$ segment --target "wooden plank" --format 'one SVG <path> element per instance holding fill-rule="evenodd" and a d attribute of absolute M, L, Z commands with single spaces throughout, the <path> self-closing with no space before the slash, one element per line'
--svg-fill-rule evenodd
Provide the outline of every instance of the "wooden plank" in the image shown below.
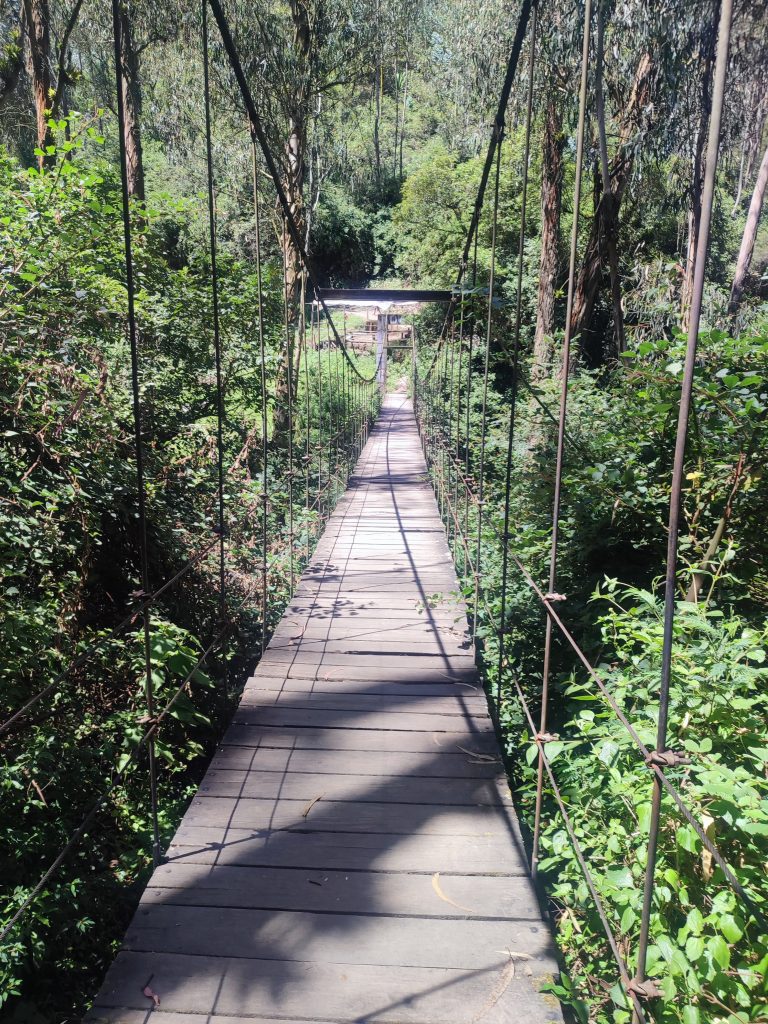
<path fill-rule="evenodd" d="M 366 802 L 368 792 L 374 792 L 374 801 L 398 804 L 405 803 L 443 805 L 487 805 L 512 804 L 508 786 L 501 780 L 454 778 L 448 780 L 431 777 L 411 778 L 401 776 L 344 774 L 291 771 L 259 771 L 251 770 L 209 769 L 198 793 L 212 797 L 244 797 L 295 800 L 307 803 L 322 794 L 322 800 Z"/>
<path fill-rule="evenodd" d="M 224 743 L 250 747 L 270 746 L 310 750 L 403 751 L 430 753 L 444 752 L 498 755 L 497 744 L 492 732 L 480 736 L 470 732 L 406 731 L 347 728 L 328 729 L 293 727 L 260 727 L 234 723 L 224 737 Z"/>
<path fill-rule="evenodd" d="M 396 969 L 370 965 L 339 965 L 273 960 L 254 961 L 246 958 L 206 957 L 155 952 L 139 953 L 121 951 L 107 978 L 91 1019 L 110 1020 L 100 1014 L 115 1006 L 146 1011 L 151 1007 L 142 993 L 149 977 L 160 995 L 165 1013 L 224 1014 L 229 1024 L 232 1017 L 257 1008 L 265 1018 L 312 1020 L 321 1017 L 340 1022 L 378 1021 L 382 1024 L 439 1024 L 480 1021 L 484 1024 L 542 1024 L 562 1020 L 556 1001 L 539 993 L 540 985 L 551 976 L 549 971 L 540 976 L 524 971 L 525 961 L 501 952 L 492 967 L 475 970 L 409 967 Z"/>
<path fill-rule="evenodd" d="M 354 802 L 330 800 L 324 796 L 324 780 L 319 781 L 310 800 L 299 799 L 244 797 L 216 797 L 198 793 L 193 799 L 185 816 L 185 822 L 195 827 L 221 828 L 222 832 L 230 828 L 283 831 L 287 830 L 332 832 L 440 835 L 497 836 L 507 834 L 511 826 L 500 805 L 445 805 L 385 802 L 376 799 L 377 788 L 386 788 L 386 777 L 373 777 L 367 799 Z"/>
<path fill-rule="evenodd" d="M 274 675 L 264 674 L 251 677 L 244 691 L 244 699 L 269 699 L 273 696 L 290 695 L 311 699 L 315 696 L 326 695 L 332 700 L 335 695 L 399 697 L 433 697 L 438 702 L 445 697 L 467 702 L 468 707 L 488 707 L 484 692 L 476 686 L 451 683 L 397 682 L 382 680 L 335 679 L 331 681 L 317 679 L 317 673 L 309 677 L 286 677 L 280 672 Z"/>
<path fill-rule="evenodd" d="M 168 860 L 192 863 L 309 868 L 318 870 L 337 869 L 347 871 L 368 870 L 420 873 L 510 874 L 527 875 L 527 868 L 519 835 L 496 835 L 454 836 L 448 841 L 442 835 L 400 835 L 326 832 L 258 831 L 251 829 L 228 828 L 224 836 L 221 827 L 198 827 L 187 823 L 185 818 L 168 850 Z"/>
<path fill-rule="evenodd" d="M 422 684 L 431 682 L 440 683 L 452 682 L 478 687 L 476 668 L 466 669 L 447 668 L 431 669 L 420 664 L 416 673 L 413 667 L 395 667 L 356 663 L 341 665 L 324 665 L 275 661 L 261 663 L 254 674 L 258 677 L 270 676 L 315 678 L 327 681 L 338 679 L 373 680 L 391 682 L 418 682 Z"/>
<path fill-rule="evenodd" d="M 429 693 L 418 695 L 411 693 L 383 694 L 318 690 L 311 693 L 299 693 L 276 690 L 252 690 L 246 688 L 237 714 L 277 705 L 294 709 L 321 709 L 354 712 L 385 711 L 389 709 L 427 715 L 435 714 L 459 716 L 475 720 L 488 718 L 488 708 L 484 697 L 464 696 L 434 696 Z"/>
<path fill-rule="evenodd" d="M 391 668 L 411 674 L 422 671 L 440 671 L 473 674 L 475 670 L 474 659 L 466 655 L 416 655 L 404 652 L 398 655 L 384 654 L 377 651 L 355 650 L 345 654 L 327 653 L 320 651 L 302 651 L 278 650 L 269 652 L 264 656 L 267 664 L 322 664 L 331 667 L 352 667 L 368 661 L 380 670 Z"/>
<path fill-rule="evenodd" d="M 527 876 L 458 875 L 445 873 L 423 874 L 251 867 L 174 862 L 160 866 L 154 873 L 142 899 L 143 904 L 185 905 L 388 915 L 434 918 L 528 920 L 539 923 L 537 902 L 531 881 Z"/>
<path fill-rule="evenodd" d="M 390 730 L 456 733 L 467 736 L 486 735 L 492 733 L 492 726 L 488 715 L 472 717 L 469 713 L 461 714 L 431 713 L 425 708 L 418 712 L 400 710 L 403 704 L 397 704 L 391 709 L 378 708 L 372 711 L 348 709 L 308 708 L 294 708 L 280 703 L 276 705 L 256 707 L 246 705 L 239 708 L 234 719 L 234 724 L 249 724 L 255 726 L 286 726 L 290 728 L 344 729 L 349 726 L 359 730 Z"/>
<path fill-rule="evenodd" d="M 504 778 L 500 758 L 487 755 L 476 757 L 461 752 L 424 754 L 411 752 L 335 750 L 306 750 L 294 748 L 250 747 L 224 745 L 215 753 L 210 769 L 284 771 L 308 772 L 319 776 L 324 774 L 385 775 L 396 773 L 409 780 L 417 778 Z"/>
<path fill-rule="evenodd" d="M 540 968 L 551 961 L 551 938 L 539 922 L 465 918 L 461 920 L 388 916 L 321 914 L 307 912 L 176 905 L 149 902 L 140 908 L 128 929 L 124 948 L 138 952 L 162 951 L 168 953 L 204 956 L 213 948 L 223 957 L 244 957 L 251 960 L 276 959 L 351 965 L 362 963 L 381 966 L 440 967 L 467 970 L 492 967 L 509 945 L 529 958 L 527 962 Z M 365 934 L 365 951 L 360 948 L 360 935 Z"/>

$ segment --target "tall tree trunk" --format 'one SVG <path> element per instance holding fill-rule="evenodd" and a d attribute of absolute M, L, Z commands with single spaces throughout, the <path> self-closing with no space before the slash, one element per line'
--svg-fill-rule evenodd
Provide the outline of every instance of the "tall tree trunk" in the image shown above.
<path fill-rule="evenodd" d="M 750 266 L 768 180 L 768 147 L 766 147 L 756 181 L 751 200 L 736 266 L 729 302 L 729 312 L 734 313 L 738 310 Z"/>
<path fill-rule="evenodd" d="M 605 11 L 602 2 L 598 12 L 597 40 L 595 69 L 598 140 L 603 197 L 606 204 L 604 215 L 604 232 L 609 264 L 617 357 L 626 349 L 618 256 L 619 209 L 613 191 L 608 156 L 603 85 L 604 47 L 604 23 Z"/>
<path fill-rule="evenodd" d="M 24 36 L 26 32 L 26 20 L 25 1 L 21 0 L 19 10 L 17 26 L 11 30 L 10 36 L 4 48 L 0 53 L 0 107 L 4 104 L 17 88 L 24 62 Z"/>
<path fill-rule="evenodd" d="M 563 154 L 565 141 L 562 129 L 561 112 L 555 100 L 549 99 L 546 112 L 543 145 L 541 200 L 541 244 L 540 267 L 537 302 L 537 315 L 533 349 L 532 378 L 539 379 L 546 375 L 551 355 L 551 341 L 554 330 L 555 290 L 559 261 L 561 208 L 562 204 Z"/>
<path fill-rule="evenodd" d="M 307 137 L 307 121 L 309 114 L 312 51 L 313 47 L 312 32 L 307 5 L 301 0 L 289 0 L 294 29 L 294 52 L 303 71 L 292 106 L 287 139 L 284 148 L 284 168 L 283 185 L 292 217 L 297 227 L 299 238 L 303 238 L 306 230 L 306 216 L 304 195 Z M 287 328 L 275 386 L 275 406 L 273 420 L 273 443 L 278 447 L 286 447 L 289 442 L 289 406 L 293 398 L 293 366 L 298 347 L 295 343 L 302 272 L 301 256 L 290 232 L 284 227 L 282 242 L 285 277 L 285 293 Z"/>
<path fill-rule="evenodd" d="M 402 113 L 399 146 L 399 178 L 403 180 L 403 152 L 406 121 L 407 104 L 408 86 L 408 62 L 406 59 L 403 83 Z"/>
<path fill-rule="evenodd" d="M 603 193 L 594 215 L 584 255 L 575 286 L 571 324 L 572 336 L 583 335 L 590 325 L 603 277 L 605 256 L 609 248 L 606 240 L 617 237 L 619 210 L 624 191 L 630 179 L 634 163 L 634 151 L 627 145 L 639 129 L 644 111 L 649 104 L 653 66 L 650 55 L 646 53 L 640 60 L 635 75 L 629 99 L 621 116 L 618 148 L 609 171 L 611 190 Z"/>
<path fill-rule="evenodd" d="M 381 178 L 381 161 L 380 130 L 382 95 L 382 83 L 383 69 L 380 62 L 377 62 L 375 77 L 375 108 L 374 117 L 373 136 L 375 167 L 375 172 L 377 183 Z"/>
<path fill-rule="evenodd" d="M 140 64 L 139 55 L 133 44 L 129 6 L 127 2 L 120 4 L 120 76 L 125 118 L 125 143 L 129 194 L 143 202 L 145 198 L 145 183 L 140 123 L 141 109 Z"/>
<path fill-rule="evenodd" d="M 701 56 L 704 62 L 701 85 L 700 113 L 693 159 L 691 190 L 691 205 L 688 217 L 688 232 L 685 264 L 681 290 L 681 318 L 683 330 L 687 330 L 689 313 L 692 295 L 695 255 L 698 243 L 704 170 L 704 150 L 711 110 L 712 94 L 712 82 L 720 7 L 719 0 L 715 5 L 711 20 L 705 29 L 701 49 Z"/>
<path fill-rule="evenodd" d="M 37 146 L 43 152 L 50 141 L 48 122 L 48 113 L 51 97 L 50 21 L 50 16 L 48 0 L 24 0 L 25 18 L 29 48 L 27 64 L 32 84 L 36 115 L 37 137 Z M 48 162 L 44 153 L 38 156 L 38 164 L 41 169 Z"/>

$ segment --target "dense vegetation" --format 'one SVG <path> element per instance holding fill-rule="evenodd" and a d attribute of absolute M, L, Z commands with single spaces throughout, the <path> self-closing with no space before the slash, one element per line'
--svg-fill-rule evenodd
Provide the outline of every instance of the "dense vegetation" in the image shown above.
<path fill-rule="evenodd" d="M 121 777 L 90 829 L 0 949 L 0 1012 L 19 1023 L 77 1019 L 89 1002 L 147 876 L 152 851 L 145 759 L 129 760 L 145 717 L 140 619 L 116 639 L 109 633 L 141 599 L 141 538 L 138 517 L 110 10 L 99 4 L 0 4 L 0 624 L 3 721 L 91 644 L 95 652 L 2 737 L 3 920 L 8 920 L 99 795 Z M 660 607 L 672 452 L 700 202 L 719 2 L 690 7 L 602 2 L 597 12 L 589 97 L 603 94 L 606 110 L 589 125 L 588 164 L 593 173 L 582 204 L 559 579 L 567 622 L 646 741 L 653 745 L 661 643 Z M 414 6 L 356 0 L 242 4 L 226 4 L 294 215 L 324 283 L 340 284 L 380 278 L 447 288 L 456 276 L 515 19 L 484 0 L 424 0 Z M 765 3 L 737 7 L 685 488 L 671 721 L 673 744 L 693 756 L 675 778 L 754 900 L 765 907 L 768 836 L 766 737 L 766 420 L 768 231 L 759 221 L 766 180 Z M 283 230 L 263 164 L 253 153 L 225 56 L 212 32 L 213 152 L 221 288 L 227 529 L 226 637 L 193 675 L 158 738 L 161 834 L 171 834 L 270 626 L 262 621 L 264 557 L 273 622 L 344 478 L 373 402 L 370 389 L 338 387 L 352 373 L 337 351 L 304 344 L 301 259 Z M 217 559 L 217 426 L 198 9 L 174 1 L 160 9 L 138 0 L 119 7 L 138 294 L 151 587 L 158 587 L 206 551 L 152 610 L 153 685 L 160 705 L 183 682 L 222 630 Z M 447 382 L 483 377 L 485 302 L 492 239 L 489 202 L 481 218 L 464 349 L 437 350 L 441 311 L 425 309 L 419 323 L 424 369 L 439 355 L 429 394 L 433 415 L 476 473 L 484 426 L 487 518 L 477 636 L 490 689 L 502 687 L 501 719 L 522 815 L 531 821 L 532 749 L 511 683 L 513 673 L 535 703 L 540 675 L 542 617 L 524 581 L 512 572 L 506 607 L 510 654 L 497 680 L 503 500 L 524 138 L 522 72 L 512 94 L 501 168 L 496 283 L 486 424 L 477 384 L 459 425 Z M 522 285 L 523 388 L 518 387 L 512 494 L 512 546 L 537 579 L 547 577 L 555 428 L 543 408 L 556 408 L 564 318 L 565 252 L 573 216 L 575 104 L 582 7 L 553 0 L 542 4 Z M 768 937 L 735 900 L 693 832 L 670 812 L 662 836 L 649 972 L 664 988 L 652 1011 L 658 1021 L 746 1023 L 766 1019 Z M 566 648 L 556 645 L 550 757 L 631 965 L 636 943 L 650 786 L 623 733 Z M 628 1011 L 557 806 L 547 797 L 542 871 L 567 969 L 556 991 L 583 1021 L 628 1021 Z M 286 379 L 294 379 L 295 417 L 287 427 Z M 262 202 L 257 243 L 253 180 Z M 698 600 L 688 600 L 693 572 L 699 572 Z M 372 374 L 372 358 L 360 356 L 360 373 Z M 452 533 L 460 574 L 468 568 Z"/>

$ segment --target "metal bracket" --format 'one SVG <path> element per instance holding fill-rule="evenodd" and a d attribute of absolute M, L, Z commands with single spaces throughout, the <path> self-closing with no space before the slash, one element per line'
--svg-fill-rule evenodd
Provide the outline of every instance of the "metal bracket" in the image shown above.
<path fill-rule="evenodd" d="M 628 994 L 636 996 L 639 1000 L 645 1000 L 661 998 L 663 993 L 654 979 L 648 979 L 641 981 L 635 978 L 630 981 L 627 986 L 627 990 Z"/>
<path fill-rule="evenodd" d="M 651 766 L 666 767 L 672 768 L 691 763 L 691 758 L 678 751 L 669 750 L 663 751 L 653 751 L 649 753 L 645 760 L 647 765 Z"/>

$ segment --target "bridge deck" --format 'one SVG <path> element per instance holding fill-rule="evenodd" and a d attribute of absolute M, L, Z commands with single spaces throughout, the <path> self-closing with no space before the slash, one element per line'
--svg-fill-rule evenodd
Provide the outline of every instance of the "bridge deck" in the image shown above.
<path fill-rule="evenodd" d="M 145 1022 L 153 1001 L 142 993 L 148 984 L 161 1000 L 151 1024 L 234 1024 L 239 1020 L 480 1024 L 530 1024 L 562 1020 L 557 1002 L 537 989 L 557 969 L 549 933 L 533 894 L 484 696 L 478 686 L 462 601 L 407 399 L 390 395 L 357 468 L 262 662 L 247 685 L 238 711 L 168 851 L 168 862 L 155 871 L 90 1018 L 120 1024 Z"/>

